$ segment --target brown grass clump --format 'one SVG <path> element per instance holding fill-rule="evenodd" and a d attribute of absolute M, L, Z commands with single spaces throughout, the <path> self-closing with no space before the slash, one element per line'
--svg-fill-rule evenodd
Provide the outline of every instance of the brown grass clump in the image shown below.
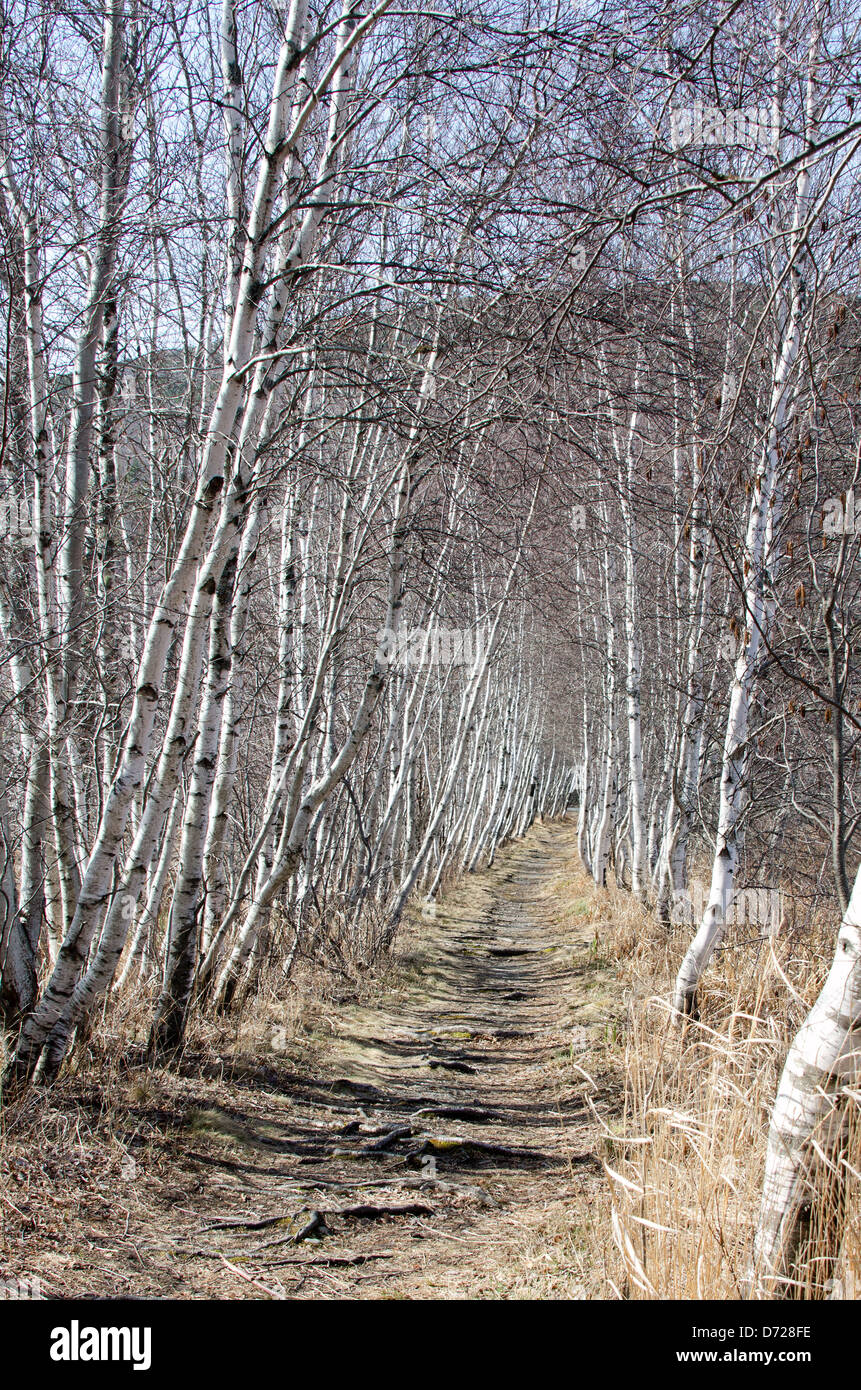
<path fill-rule="evenodd" d="M 689 927 L 665 928 L 626 894 L 613 889 L 605 895 L 610 919 L 607 951 L 617 958 L 627 1006 L 624 1058 L 625 1114 L 619 1128 L 604 1126 L 605 1164 L 609 1187 L 605 1208 L 590 1226 L 596 1261 L 603 1258 L 609 1223 L 616 1252 L 605 1295 L 636 1299 L 735 1299 L 752 1296 L 749 1278 L 764 1168 L 769 1116 L 789 1044 L 821 987 L 832 958 L 836 923 L 823 911 L 802 929 L 791 929 L 785 918 L 776 937 L 752 941 L 750 927 L 729 932 L 703 983 L 699 1019 L 679 1026 L 668 1005 L 676 969 L 689 939 Z M 844 1093 L 848 1124 L 842 1153 L 821 1159 L 811 1185 L 811 1223 L 806 1242 L 782 1297 L 857 1297 L 861 1257 L 861 1095 Z"/>

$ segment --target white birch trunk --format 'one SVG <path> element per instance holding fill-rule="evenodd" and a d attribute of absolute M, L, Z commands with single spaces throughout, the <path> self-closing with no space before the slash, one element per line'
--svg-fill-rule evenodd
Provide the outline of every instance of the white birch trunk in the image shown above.
<path fill-rule="evenodd" d="M 790 1047 L 771 1116 L 761 1209 L 755 1243 L 755 1274 L 762 1290 L 779 1297 L 792 1273 L 792 1262 L 812 1198 L 818 1160 L 814 1142 L 826 1159 L 839 1166 L 840 1144 L 846 1137 L 847 1107 L 850 1103 L 843 1094 L 845 1088 L 857 1088 L 861 1073 L 861 873 L 859 869 L 848 908 L 838 934 L 834 960 L 822 990 Z"/>

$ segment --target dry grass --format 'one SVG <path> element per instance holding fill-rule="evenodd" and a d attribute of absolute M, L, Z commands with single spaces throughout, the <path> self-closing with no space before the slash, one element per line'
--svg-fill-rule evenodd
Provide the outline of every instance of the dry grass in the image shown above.
<path fill-rule="evenodd" d="M 249 1297 L 248 1287 L 197 1234 L 201 1221 L 253 1206 L 282 1208 L 296 1168 L 295 1141 L 320 1147 L 312 1170 L 364 1175 L 368 1165 L 325 1156 L 342 1121 L 361 1114 L 336 1079 L 381 1064 L 381 1045 L 403 1046 L 418 1027 L 445 1022 L 456 1003 L 467 1006 L 461 967 L 440 965 L 459 931 L 467 933 L 464 950 L 493 905 L 526 902 L 544 942 L 557 941 L 555 974 L 539 974 L 549 1032 L 535 1053 L 501 1071 L 494 1044 L 470 1043 L 490 1057 L 486 1077 L 447 1077 L 453 1095 L 499 1107 L 501 1094 L 482 1095 L 489 1082 L 506 1091 L 512 1116 L 539 1100 L 547 1130 L 509 1134 L 575 1156 L 598 1151 L 605 1166 L 572 1161 L 569 1169 L 484 1175 L 502 1204 L 474 1208 L 447 1196 L 433 1222 L 350 1235 L 349 1250 L 391 1249 L 394 1257 L 334 1280 L 333 1271 L 301 1269 L 302 1296 L 344 1295 L 396 1297 L 734 1299 L 744 1293 L 763 1174 L 768 1115 L 787 1047 L 831 963 L 835 922 L 824 917 L 756 946 L 739 930 L 707 973 L 699 1020 L 679 1032 L 665 1006 L 689 930 L 666 930 L 622 891 L 598 891 L 576 863 L 573 833 L 556 828 L 550 841 L 512 849 L 489 876 L 463 883 L 432 925 L 411 909 L 395 953 L 370 970 L 344 953 L 326 963 L 298 960 L 289 982 L 278 959 L 267 960 L 258 996 L 226 1021 L 194 1016 L 185 1055 L 176 1067 L 148 1069 L 143 1047 L 153 1002 L 147 990 L 131 989 L 108 1012 L 54 1089 L 33 1091 L 0 1119 L 0 1278 L 40 1276 L 48 1296 L 135 1294 L 187 1297 Z M 840 1194 L 826 1169 L 820 1173 L 821 1196 L 795 1293 L 823 1295 L 823 1255 L 836 1224 L 845 1233 L 840 1292 L 853 1297 L 861 1264 L 861 1096 L 842 1158 Z M 436 1072 L 420 1083 L 409 1068 L 399 1080 L 374 1079 L 386 1092 L 440 1085 Z M 224 1248 L 233 1266 L 248 1257 L 238 1236 Z M 387 1101 L 371 1113 L 375 1124 L 403 1113 Z M 480 991 L 469 1004 L 482 1017 L 494 996 Z M 309 1198 L 302 1187 L 290 1201 L 298 1211 Z M 536 875 L 552 852 L 559 868 Z"/>
<path fill-rule="evenodd" d="M 599 949 L 598 904 L 571 894 L 567 869 L 549 882 L 556 864 L 571 865 L 575 851 L 569 826 L 544 827 L 502 853 L 492 871 L 463 880 L 429 921 L 412 905 L 395 952 L 369 969 L 342 950 L 324 961 L 298 960 L 288 981 L 275 953 L 265 962 L 259 993 L 227 1020 L 193 1015 L 184 1055 L 170 1066 L 149 1066 L 144 1047 L 154 988 L 133 983 L 112 1005 L 52 1088 L 35 1087 L 0 1116 L 0 1280 L 39 1278 L 48 1297 L 320 1297 L 580 1299 L 600 1296 L 605 1264 L 595 1265 L 583 1238 L 583 1222 L 604 1188 L 598 1125 L 584 1099 L 593 1075 L 602 1089 L 594 1107 L 606 1123 L 619 1111 L 621 1071 L 609 1069 L 611 1021 L 618 1015 L 613 962 Z M 396 1205 L 418 1198 L 432 1210 L 369 1221 L 336 1210 L 372 1200 Z M 327 1234 L 291 1250 L 287 1243 L 318 1207 L 329 1213 Z M 475 1108 L 480 1116 L 438 1117 L 423 1107 L 435 1101 Z M 435 1178 L 412 1152 L 432 1141 Z M 377 1152 L 368 1143 L 401 1126 L 403 1137 Z M 498 1153 L 481 1153 L 480 1144 L 502 1145 Z"/>
<path fill-rule="evenodd" d="M 225 1019 L 193 1012 L 183 1053 L 175 1064 L 153 1067 L 146 1059 L 146 1042 L 158 984 L 133 981 L 111 1001 L 88 1040 L 79 1043 L 53 1087 L 33 1087 L 13 1106 L 0 1107 L 0 1281 L 40 1279 L 44 1297 L 178 1296 L 245 1297 L 248 1287 L 215 1261 L 190 1278 L 172 1248 L 179 1225 L 220 1198 L 202 1187 L 208 1178 L 182 1157 L 190 1137 L 196 1147 L 245 1155 L 259 1150 L 258 1131 L 266 1138 L 266 1117 L 293 1108 L 293 1076 L 317 1071 L 339 1006 L 371 994 L 388 967 L 382 965 L 374 978 L 300 959 L 289 981 L 278 959 L 267 962 L 259 994 Z"/>
<path fill-rule="evenodd" d="M 675 972 L 689 938 L 688 928 L 666 929 L 622 891 L 596 895 L 608 914 L 607 949 L 616 956 L 627 1007 L 624 1055 L 625 1101 L 623 1124 L 603 1127 L 609 1190 L 603 1210 L 594 1216 L 589 1235 L 597 1262 L 604 1254 L 610 1225 L 616 1255 L 604 1295 L 637 1299 L 734 1299 L 750 1296 L 749 1271 L 764 1168 L 769 1113 L 789 1043 L 819 990 L 833 955 L 835 923 L 822 917 L 802 931 L 783 930 L 777 937 L 752 944 L 749 926 L 731 933 L 709 970 L 701 996 L 699 1021 L 678 1026 L 667 1007 Z M 861 1260 L 861 1154 L 858 1099 L 853 1098 L 846 1146 L 835 1163 L 820 1164 L 812 1196 L 814 1213 L 809 1239 L 783 1297 L 855 1297 Z M 843 1232 L 842 1253 L 836 1271 L 827 1258 L 836 1228 Z"/>

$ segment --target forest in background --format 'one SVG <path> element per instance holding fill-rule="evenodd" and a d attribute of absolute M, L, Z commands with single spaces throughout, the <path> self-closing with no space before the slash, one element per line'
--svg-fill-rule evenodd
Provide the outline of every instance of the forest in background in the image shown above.
<path fill-rule="evenodd" d="M 778 952 L 829 923 L 821 993 L 792 1035 L 772 1111 L 755 1256 L 757 1289 L 783 1287 L 808 1227 L 817 1164 L 842 1181 L 853 1165 L 861 1012 L 861 885 L 856 886 L 861 710 L 855 500 L 861 466 L 857 15 L 842 3 L 627 5 L 480 0 L 433 11 L 402 5 L 105 0 L 104 5 L 17 1 L 0 10 L 0 285 L 3 331 L 0 580 L 0 956 L 6 1104 L 56 1075 L 131 998 L 148 1016 L 147 1054 L 155 1066 L 179 1054 L 191 1021 L 247 1006 L 273 971 L 286 984 L 298 958 L 372 965 L 389 952 L 411 898 L 430 921 L 443 884 L 484 866 L 539 818 L 576 816 L 579 857 L 598 888 L 616 885 L 655 915 L 670 943 L 674 1027 L 697 1028 L 717 952 Z"/>

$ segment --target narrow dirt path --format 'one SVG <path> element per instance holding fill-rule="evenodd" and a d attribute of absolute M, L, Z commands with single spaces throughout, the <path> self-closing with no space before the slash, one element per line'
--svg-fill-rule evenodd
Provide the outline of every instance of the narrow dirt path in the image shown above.
<path fill-rule="evenodd" d="M 596 1271 L 587 1267 L 581 1234 L 602 1181 L 599 1130 L 593 1109 L 613 1115 L 613 1073 L 604 1066 L 606 1029 L 615 1012 L 613 970 L 599 955 L 586 899 L 580 917 L 559 914 L 559 887 L 575 854 L 571 825 L 536 826 L 524 840 L 505 848 L 494 867 L 453 890 L 435 919 L 405 933 L 388 989 L 375 1008 L 342 1007 L 329 1021 L 329 1037 L 305 1076 L 280 1065 L 213 1067 L 188 1057 L 163 1105 L 161 1129 L 139 1150 L 123 1233 L 106 1214 L 90 1216 L 90 1251 L 111 1256 L 107 1264 L 90 1253 L 62 1292 L 116 1293 L 162 1297 L 587 1297 L 596 1291 Z"/>

